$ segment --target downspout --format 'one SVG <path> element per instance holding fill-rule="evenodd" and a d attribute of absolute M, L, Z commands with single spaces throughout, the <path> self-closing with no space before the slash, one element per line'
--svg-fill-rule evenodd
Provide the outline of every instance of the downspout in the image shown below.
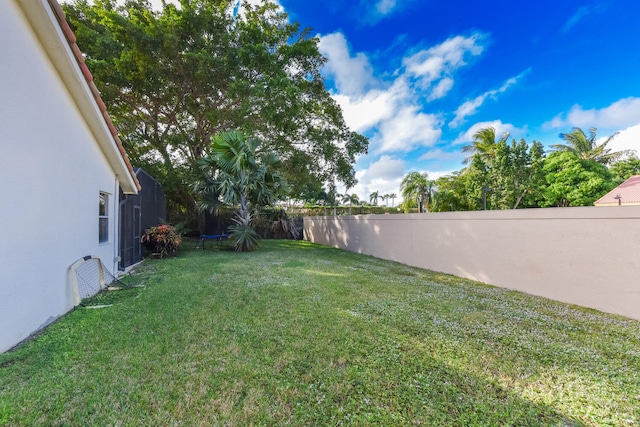
<path fill-rule="evenodd" d="M 113 216 L 114 220 L 113 233 L 113 248 L 114 254 L 112 260 L 111 267 L 112 267 L 111 271 L 114 277 L 118 271 L 117 266 L 119 259 L 119 227 L 120 223 L 119 218 L 119 205 L 119 181 L 117 173 L 114 179 L 114 200 L 112 204 L 113 206 Z"/>

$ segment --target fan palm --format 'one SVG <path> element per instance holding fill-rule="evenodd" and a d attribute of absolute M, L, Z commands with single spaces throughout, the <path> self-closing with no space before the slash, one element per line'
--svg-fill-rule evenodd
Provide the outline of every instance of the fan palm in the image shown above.
<path fill-rule="evenodd" d="M 598 145 L 596 135 L 597 128 L 590 128 L 588 136 L 581 128 L 576 127 L 569 133 L 561 133 L 560 136 L 567 144 L 554 144 L 550 147 L 556 151 L 571 152 L 581 159 L 595 161 L 602 164 L 607 165 L 611 164 L 618 160 L 623 156 L 629 154 L 629 151 L 612 152 L 607 146 L 617 134 L 617 133 L 609 137 L 602 143 Z"/>
<path fill-rule="evenodd" d="M 252 226 L 252 221 L 254 216 L 253 207 L 270 205 L 274 203 L 278 194 L 285 188 L 285 180 L 274 170 L 279 161 L 278 157 L 272 153 L 258 153 L 259 140 L 251 138 L 247 139 L 241 132 L 234 131 L 218 134 L 212 138 L 211 154 L 200 162 L 205 173 L 206 179 L 201 189 L 204 196 L 201 201 L 201 208 L 213 209 L 222 202 L 240 207 L 234 218 L 234 225 L 230 228 L 231 238 L 237 251 L 248 251 L 255 250 L 258 245 L 258 236 Z"/>

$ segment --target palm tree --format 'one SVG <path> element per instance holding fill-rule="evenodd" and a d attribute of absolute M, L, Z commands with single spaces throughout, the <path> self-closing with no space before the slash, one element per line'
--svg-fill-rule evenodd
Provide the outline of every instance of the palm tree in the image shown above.
<path fill-rule="evenodd" d="M 392 208 L 394 205 L 394 201 L 397 196 L 397 194 L 396 193 L 392 193 L 387 195 L 389 199 L 390 197 L 392 201 Z"/>
<path fill-rule="evenodd" d="M 428 173 L 411 172 L 404 177 L 401 183 L 400 189 L 403 197 L 403 204 L 408 205 L 415 203 L 419 203 L 419 213 L 425 212 L 425 204 L 426 206 L 426 211 L 428 211 L 432 196 L 433 190 L 434 182 L 428 179 Z"/>
<path fill-rule="evenodd" d="M 338 194 L 336 189 L 335 184 L 331 183 L 330 185 L 329 183 L 329 190 L 327 194 L 328 196 L 328 200 L 333 208 L 333 214 L 334 218 L 337 215 L 336 210 L 337 198 Z"/>
<path fill-rule="evenodd" d="M 342 197 L 343 202 L 348 202 L 349 204 L 349 215 L 352 215 L 352 208 L 353 204 L 357 204 L 359 203 L 359 199 L 356 193 L 351 194 L 345 193 Z"/>
<path fill-rule="evenodd" d="M 329 200 L 329 194 L 325 191 L 323 190 L 318 193 L 317 198 L 317 202 L 321 202 L 323 206 L 323 213 L 325 217 L 326 215 L 326 209 L 327 203 Z"/>
<path fill-rule="evenodd" d="M 377 205 L 378 199 L 380 196 L 378 191 L 375 191 L 371 193 L 369 197 L 370 197 L 370 203 L 374 204 L 372 205 Z"/>
<path fill-rule="evenodd" d="M 575 127 L 569 134 L 562 133 L 559 135 L 567 144 L 554 144 L 550 147 L 556 151 L 571 152 L 581 159 L 594 161 L 606 165 L 613 163 L 625 155 L 629 154 L 628 150 L 617 152 L 611 152 L 611 149 L 606 148 L 611 141 L 617 134 L 617 133 L 607 138 L 602 144 L 598 145 L 596 137 L 596 128 L 589 128 L 589 135 L 586 135 L 581 128 Z"/>
<path fill-rule="evenodd" d="M 228 204 L 240 206 L 233 220 L 236 224 L 230 227 L 231 237 L 236 250 L 241 252 L 255 250 L 258 246 L 258 235 L 253 228 L 254 207 L 266 206 L 274 203 L 278 194 L 285 186 L 285 180 L 273 169 L 279 161 L 278 157 L 272 153 L 256 153 L 261 141 L 252 138 L 246 139 L 242 133 L 237 131 L 218 134 L 212 137 L 211 154 L 200 161 L 207 180 L 201 187 L 202 193 L 206 195 L 201 202 L 201 208 L 212 209 L 216 208 L 221 201 Z"/>
<path fill-rule="evenodd" d="M 383 195 L 378 196 L 380 197 L 380 198 L 383 202 L 384 203 L 387 199 L 387 195 L 385 194 Z"/>
<path fill-rule="evenodd" d="M 497 141 L 496 138 L 495 128 L 491 127 L 483 128 L 476 132 L 473 137 L 474 139 L 471 145 L 463 146 L 461 151 L 465 153 L 470 153 L 470 155 L 463 160 L 463 164 L 469 164 L 475 155 L 479 155 L 482 157 L 494 157 L 495 155 L 496 146 L 499 144 L 507 141 L 510 135 L 508 132 L 504 133 Z"/>

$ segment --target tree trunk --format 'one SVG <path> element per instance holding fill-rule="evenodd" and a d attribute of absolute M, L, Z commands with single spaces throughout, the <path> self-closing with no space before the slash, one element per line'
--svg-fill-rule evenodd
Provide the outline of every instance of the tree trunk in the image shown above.
<path fill-rule="evenodd" d="M 513 209 L 517 209 L 517 207 L 527 192 L 526 188 L 520 195 L 516 201 L 515 205 L 514 205 Z"/>

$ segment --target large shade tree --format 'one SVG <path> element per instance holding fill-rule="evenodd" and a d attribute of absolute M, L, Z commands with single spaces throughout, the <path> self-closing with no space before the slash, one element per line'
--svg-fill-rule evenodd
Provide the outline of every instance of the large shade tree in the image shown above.
<path fill-rule="evenodd" d="M 480 209 L 479 199 L 473 193 L 467 190 L 471 187 L 470 182 L 472 177 L 469 171 L 469 167 L 465 169 L 451 173 L 453 174 L 443 176 L 436 179 L 434 184 L 438 191 L 434 194 L 434 199 L 432 209 L 434 211 L 463 211 Z"/>
<path fill-rule="evenodd" d="M 636 175 L 640 175 L 640 161 L 637 157 L 633 156 L 623 160 L 621 160 L 613 164 L 609 169 L 612 175 L 613 180 L 616 185 L 621 183 L 632 176 Z"/>
<path fill-rule="evenodd" d="M 468 165 L 460 174 L 450 177 L 452 182 L 442 181 L 438 187 L 442 186 L 441 203 L 437 204 L 436 209 L 457 209 L 462 206 L 468 209 L 481 209 L 485 204 L 492 209 L 511 209 L 536 206 L 541 198 L 539 187 L 544 180 L 542 168 L 545 156 L 542 144 L 536 141 L 529 145 L 524 139 L 508 141 L 509 134 L 505 133 L 497 138 L 495 128 L 487 127 L 476 132 L 470 145 L 463 147 L 463 152 L 471 154 L 463 162 Z M 452 193 L 453 189 L 463 190 L 458 194 Z"/>
<path fill-rule="evenodd" d="M 540 142 L 534 141 L 530 145 L 522 138 L 520 141 L 512 140 L 510 144 L 503 140 L 496 145 L 495 155 L 489 162 L 488 185 L 491 189 L 490 195 L 493 200 L 493 207 L 499 209 L 515 209 L 521 207 L 533 207 L 541 200 L 540 187 L 544 182 L 544 173 L 543 168 L 545 156 L 543 146 Z"/>
<path fill-rule="evenodd" d="M 147 169 L 161 180 L 170 201 L 171 212 L 196 210 L 192 184 L 199 176 L 198 161 L 211 153 L 209 141 L 214 134 L 238 129 L 267 141 L 265 148 L 278 154 L 282 160 L 278 168 L 291 184 L 293 195 L 304 192 L 308 183 L 342 182 L 349 187 L 355 183 L 354 162 L 357 155 L 367 152 L 368 139 L 347 129 L 340 108 L 327 91 L 320 71 L 325 61 L 318 48 L 319 39 L 290 19 L 275 3 L 268 1 L 253 6 L 244 1 L 238 10 L 234 0 L 181 0 L 179 6 L 168 3 L 158 12 L 153 11 L 147 0 L 129 0 L 123 5 L 113 0 L 78 0 L 63 7 L 97 85 L 133 162 Z"/>
<path fill-rule="evenodd" d="M 607 167 L 600 163 L 592 160 L 586 160 L 569 151 L 552 152 L 546 159 L 544 167 L 546 184 L 543 189 L 544 200 L 540 205 L 561 207 L 576 206 L 590 206 L 600 197 L 612 189 L 615 185 Z"/>

